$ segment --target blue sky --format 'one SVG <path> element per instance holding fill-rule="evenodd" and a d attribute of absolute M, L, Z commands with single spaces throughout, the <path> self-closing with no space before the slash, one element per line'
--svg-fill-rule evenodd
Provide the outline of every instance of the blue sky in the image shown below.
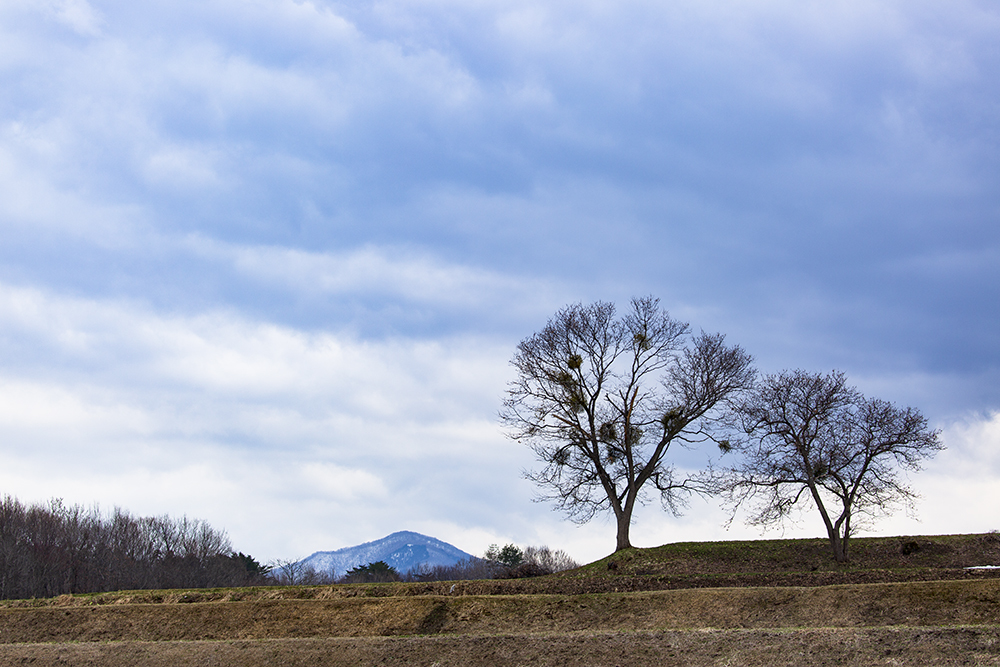
<path fill-rule="evenodd" d="M 986 0 L 602 2 L 429 0 L 342 3 L 281 0 L 118 1 L 0 0 L 0 490 L 30 502 L 60 496 L 70 503 L 120 505 L 137 514 L 189 514 L 228 531 L 235 547 L 267 561 L 352 545 L 404 529 L 422 531 L 477 554 L 491 542 L 550 545 L 587 561 L 613 550 L 614 525 L 601 520 L 579 528 L 539 503 L 519 472 L 533 464 L 527 449 L 505 438 L 496 420 L 515 345 L 566 303 L 657 295 L 672 315 L 745 346 L 763 371 L 842 369 L 864 392 L 923 410 L 950 447 L 911 481 L 923 495 L 918 522 L 902 513 L 875 526 L 879 534 L 974 532 L 1000 528 L 992 509 L 1000 503 L 1000 79 L 1000 9 Z M 694 502 L 687 516 L 674 520 L 652 505 L 635 517 L 633 543 L 754 537 L 760 533 L 737 524 L 727 531 L 715 503 Z M 785 535 L 821 535 L 819 520 L 807 512 Z"/>

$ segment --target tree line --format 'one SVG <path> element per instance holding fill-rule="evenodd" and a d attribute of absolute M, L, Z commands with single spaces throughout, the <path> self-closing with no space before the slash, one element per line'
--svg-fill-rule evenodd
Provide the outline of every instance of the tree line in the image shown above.
<path fill-rule="evenodd" d="M 265 566 L 246 554 L 234 551 L 225 532 L 215 529 L 202 520 L 164 516 L 138 518 L 117 507 L 108 513 L 55 499 L 47 503 L 25 504 L 8 494 L 0 502 L 0 599 L 23 599 L 122 590 L 232 587 L 254 585 L 311 585 L 400 581 L 435 581 L 531 577 L 579 567 L 565 552 L 542 547 L 520 548 L 512 544 L 499 548 L 492 544 L 482 558 L 473 557 L 448 566 L 421 566 L 410 572 L 400 573 L 383 561 L 361 565 L 341 574 L 311 570 L 300 561 L 279 560 Z"/>
<path fill-rule="evenodd" d="M 117 507 L 106 516 L 97 509 L 65 504 L 59 499 L 43 504 L 26 505 L 9 495 L 0 500 L 0 599 L 19 599 L 118 590 L 239 586 L 262 582 L 268 569 L 246 554 L 234 552 L 225 532 L 214 529 L 206 521 L 167 517 L 135 517 Z"/>
<path fill-rule="evenodd" d="M 511 361 L 516 371 L 500 415 L 510 437 L 531 447 L 542 467 L 525 474 L 540 487 L 540 499 L 552 501 L 574 521 L 586 522 L 599 513 L 612 513 L 616 522 L 616 550 L 631 548 L 630 530 L 635 507 L 657 496 L 665 509 L 679 516 L 693 495 L 721 496 L 733 519 L 741 508 L 749 508 L 748 523 L 765 527 L 778 524 L 809 503 L 820 513 L 836 561 L 847 561 L 849 540 L 858 529 L 917 497 L 900 473 L 919 470 L 922 461 L 945 447 L 917 409 L 866 396 L 848 384 L 843 372 L 817 373 L 798 369 L 760 375 L 750 354 L 718 333 L 692 332 L 690 324 L 671 318 L 653 297 L 632 299 L 631 308 L 620 317 L 613 303 L 575 304 L 558 311 L 542 330 L 521 341 Z M 694 448 L 713 442 L 722 454 L 722 465 L 707 463 L 703 470 L 683 471 L 671 462 L 677 448 Z"/>
<path fill-rule="evenodd" d="M 482 557 L 471 557 L 449 565 L 421 565 L 412 570 L 402 573 L 384 561 L 377 561 L 357 566 L 338 576 L 336 572 L 320 572 L 299 561 L 284 560 L 277 563 L 267 577 L 275 583 L 285 585 L 314 585 L 393 582 L 414 582 L 525 578 L 549 574 L 579 567 L 578 563 L 563 550 L 553 550 L 546 546 L 528 546 L 523 549 L 513 544 L 508 544 L 501 548 L 491 544 Z"/>
<path fill-rule="evenodd" d="M 508 544 L 502 547 L 491 544 L 482 557 L 463 560 L 451 566 L 439 566 L 432 568 L 420 568 L 410 574 L 411 579 L 419 581 L 443 581 L 489 579 L 505 579 L 526 578 L 551 574 L 580 567 L 579 563 L 563 550 L 554 550 L 546 546 L 528 546 L 521 548 L 514 544 Z"/>

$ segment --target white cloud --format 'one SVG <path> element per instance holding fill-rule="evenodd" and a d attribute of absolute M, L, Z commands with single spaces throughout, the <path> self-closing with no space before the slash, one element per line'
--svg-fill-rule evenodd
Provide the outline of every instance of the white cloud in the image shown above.
<path fill-rule="evenodd" d="M 448 263 L 426 252 L 371 246 L 340 252 L 313 252 L 276 246 L 241 246 L 221 243 L 200 237 L 191 237 L 184 243 L 194 254 L 229 264 L 246 278 L 268 284 L 275 284 L 303 294 L 324 295 L 375 295 L 390 296 L 410 303 L 465 308 L 478 308 L 489 303 L 526 303 L 552 294 L 551 281 L 527 280 L 479 267 Z"/>
<path fill-rule="evenodd" d="M 939 456 L 935 466 L 957 479 L 986 481 L 1000 476 L 1000 412 L 994 412 L 987 415 L 969 416 L 961 420 L 953 422 L 943 429 L 941 438 L 948 449 Z"/>
<path fill-rule="evenodd" d="M 18 362 L 8 359 L 0 372 L 0 445 L 6 462 L 2 481 L 5 491 L 30 500 L 55 494 L 72 502 L 118 504 L 137 512 L 183 512 L 211 520 L 261 551 L 277 556 L 284 540 L 317 539 L 316 549 L 371 537 L 371 524 L 394 530 L 394 521 L 425 517 L 439 510 L 422 503 L 443 480 L 483 468 L 512 467 L 508 474 L 517 477 L 516 462 L 502 462 L 507 449 L 493 419 L 505 380 L 507 350 L 481 340 L 424 341 L 400 339 L 362 342 L 333 332 L 306 333 L 225 313 L 184 316 L 158 314 L 136 304 L 65 297 L 34 290 L 0 287 L 0 336 L 20 350 Z M 250 525 L 238 513 L 245 504 L 266 513 L 298 512 L 294 521 L 274 521 L 264 534 L 249 534 Z M 321 517 L 353 512 L 360 503 L 370 524 L 303 531 L 307 522 L 329 523 Z M 476 522 L 456 487 L 440 494 L 466 522 Z M 496 479 L 496 487 L 477 489 L 485 499 L 509 496 L 508 484 Z"/>
<path fill-rule="evenodd" d="M 470 395 L 467 388 L 448 387 L 451 379 L 463 385 L 484 379 L 483 373 L 502 376 L 502 366 L 494 356 L 501 348 L 484 340 L 461 339 L 437 341 L 394 339 L 365 342 L 331 332 L 308 333 L 264 322 L 254 322 L 225 311 L 188 316 L 158 314 L 133 303 L 62 297 L 37 290 L 0 285 L 0 321 L 9 333 L 28 344 L 23 361 L 32 365 L 53 354 L 65 359 L 64 373 L 72 377 L 139 381 L 149 387 L 168 386 L 237 398 L 297 401 L 332 395 L 349 402 L 353 414 L 400 415 L 421 413 L 430 399 L 416 390 L 429 383 L 442 392 L 434 401 L 461 396 L 463 401 L 484 393 L 482 387 Z M 90 376 L 92 363 L 100 366 L 100 376 Z"/>
<path fill-rule="evenodd" d="M 1000 504 L 1000 488 L 997 483 L 1000 472 L 1000 412 L 968 417 L 948 423 L 942 430 L 941 439 L 947 449 L 923 464 L 923 470 L 910 476 L 910 484 L 920 496 L 915 517 L 908 517 L 902 512 L 876 525 L 877 534 L 946 534 L 981 533 L 1000 529 L 996 509 Z"/>
<path fill-rule="evenodd" d="M 90 37 L 100 36 L 103 20 L 101 14 L 86 0 L 13 0 L 11 4 L 16 5 L 22 5 L 29 9 L 38 11 L 48 18 L 70 29 L 81 36 Z"/>
<path fill-rule="evenodd" d="M 124 245 L 130 237 L 137 211 L 136 206 L 98 201 L 72 187 L 67 187 L 52 176 L 50 159 L 40 160 L 28 155 L 10 140 L 27 131 L 20 123 L 12 123 L 7 126 L 6 131 L 0 131 L 0 229 L 4 229 L 11 237 L 44 236 L 54 233 L 67 235 L 72 238 L 104 247 L 112 247 Z M 54 147 L 42 146 L 36 150 L 58 152 Z M 42 143 L 54 138 L 38 138 Z"/>
<path fill-rule="evenodd" d="M 328 463 L 313 462 L 302 465 L 302 478 L 308 484 L 314 485 L 320 494 L 342 501 L 357 502 L 371 502 L 375 500 L 386 501 L 387 491 L 381 479 L 366 470 L 354 470 Z"/>
<path fill-rule="evenodd" d="M 55 3 L 55 15 L 58 20 L 82 35 L 95 36 L 99 34 L 102 21 L 100 16 L 86 0 L 62 0 Z"/>
<path fill-rule="evenodd" d="M 219 159 L 209 151 L 199 148 L 165 147 L 154 154 L 150 155 L 143 170 L 147 178 L 153 183 L 183 188 L 216 186 L 221 182 L 215 162 Z"/>
<path fill-rule="evenodd" d="M 0 421 L 7 436 L 22 443 L 35 443 L 30 450 L 36 454 L 56 454 L 62 447 L 62 442 L 81 441 L 95 443 L 116 438 L 125 432 L 139 438 L 152 434 L 155 429 L 149 414 L 138 406 L 105 400 L 101 396 L 89 395 L 58 384 L 13 378 L 0 378 Z"/>

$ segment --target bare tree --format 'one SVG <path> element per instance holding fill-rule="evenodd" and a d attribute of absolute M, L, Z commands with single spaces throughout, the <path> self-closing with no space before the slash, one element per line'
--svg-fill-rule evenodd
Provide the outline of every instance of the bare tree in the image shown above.
<path fill-rule="evenodd" d="M 795 370 L 765 377 L 740 410 L 742 431 L 747 435 L 732 445 L 744 455 L 743 461 L 727 470 L 722 487 L 734 515 L 742 504 L 749 502 L 753 509 L 747 523 L 766 527 L 782 523 L 801 502 L 810 498 L 822 517 L 836 561 L 847 561 L 849 538 L 867 522 L 889 514 L 898 503 L 911 507 L 916 495 L 900 477 L 900 471 L 919 471 L 921 460 L 944 448 L 919 411 L 913 408 L 900 409 L 883 400 L 865 398 L 856 388 L 848 386 L 844 374 L 837 371 L 824 375 Z"/>
<path fill-rule="evenodd" d="M 643 490 L 648 483 L 656 490 L 665 508 L 678 515 L 690 494 L 707 491 L 697 477 L 678 477 L 666 457 L 672 445 L 690 446 L 711 437 L 710 428 L 721 412 L 755 378 L 751 358 L 741 347 L 725 345 L 723 335 L 702 333 L 692 336 L 688 324 L 670 318 L 654 297 L 633 299 L 629 313 L 618 319 L 613 304 L 571 305 L 558 312 L 541 331 L 520 342 L 511 363 L 517 370 L 517 379 L 510 384 L 501 417 L 511 437 L 528 445 L 545 467 L 525 475 L 543 489 L 541 499 L 552 500 L 574 520 L 585 523 L 599 512 L 611 510 L 617 522 L 616 550 L 631 547 L 629 532 L 635 504 L 646 500 Z"/>
<path fill-rule="evenodd" d="M 523 551 L 525 562 L 536 565 L 547 573 L 559 572 L 580 567 L 579 563 L 562 550 L 553 551 L 547 546 L 536 547 L 532 546 L 527 546 Z"/>
<path fill-rule="evenodd" d="M 78 505 L 67 505 L 57 498 L 45 504 L 23 505 L 15 498 L 6 495 L 0 501 L 0 598 L 48 597 L 65 593 L 81 593 L 121 589 L 241 585 L 261 576 L 260 567 L 251 557 L 233 554 L 225 532 L 215 530 L 204 521 L 164 517 L 136 518 L 117 507 L 107 519 L 96 507 L 88 509 Z M 248 562 L 256 564 L 258 572 L 251 572 Z"/>
<path fill-rule="evenodd" d="M 307 578 L 307 574 L 310 574 L 306 565 L 302 560 L 288 559 L 277 559 L 269 566 L 271 574 L 279 583 L 292 586 L 303 584 L 303 579 Z"/>

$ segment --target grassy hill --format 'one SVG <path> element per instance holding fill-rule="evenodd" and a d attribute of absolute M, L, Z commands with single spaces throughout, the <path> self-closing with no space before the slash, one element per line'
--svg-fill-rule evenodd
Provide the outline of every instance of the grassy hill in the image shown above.
<path fill-rule="evenodd" d="M 534 579 L 172 591 L 137 591 L 7 602 L 0 606 L 0 664 L 56 664 L 157 665 L 189 661 L 246 664 L 464 664 L 612 665 L 654 661 L 660 664 L 1000 664 L 1000 570 L 964 570 L 973 565 L 1000 565 L 1000 534 L 856 539 L 850 564 L 835 565 L 821 540 L 774 540 L 677 544 L 620 552 L 576 570 Z"/>

